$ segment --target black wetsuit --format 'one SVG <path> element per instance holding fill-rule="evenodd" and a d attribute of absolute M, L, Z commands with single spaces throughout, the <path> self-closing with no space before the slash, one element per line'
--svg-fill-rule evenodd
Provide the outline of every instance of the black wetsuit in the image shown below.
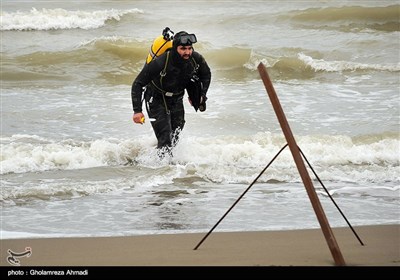
<path fill-rule="evenodd" d="M 148 116 L 154 119 L 151 123 L 158 141 L 157 148 L 165 148 L 169 149 L 175 145 L 178 140 L 179 134 L 184 127 L 185 121 L 183 101 L 184 91 L 197 68 L 197 75 L 202 83 L 202 95 L 206 95 L 211 79 L 211 74 L 210 69 L 202 55 L 194 51 L 190 59 L 184 60 L 173 47 L 170 51 L 166 52 L 148 64 L 147 63 L 132 84 L 131 95 L 134 113 L 142 112 L 142 100 L 143 88 L 145 88 L 144 94 Z"/>

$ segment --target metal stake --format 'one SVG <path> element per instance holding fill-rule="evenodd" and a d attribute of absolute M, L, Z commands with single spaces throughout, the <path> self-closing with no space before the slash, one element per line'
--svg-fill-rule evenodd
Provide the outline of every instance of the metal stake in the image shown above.
<path fill-rule="evenodd" d="M 268 74 L 264 65 L 261 62 L 258 66 L 258 70 L 262 79 L 281 127 L 286 139 L 298 170 L 303 182 L 320 225 L 336 265 L 341 266 L 345 265 L 345 262 L 337 243 L 318 197 L 304 163 L 298 147 L 278 98 Z"/>

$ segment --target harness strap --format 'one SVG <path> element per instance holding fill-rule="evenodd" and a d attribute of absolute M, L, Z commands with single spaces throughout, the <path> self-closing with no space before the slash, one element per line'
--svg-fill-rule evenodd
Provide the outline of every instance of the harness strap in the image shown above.
<path fill-rule="evenodd" d="M 199 67 L 199 65 L 196 61 L 192 55 L 192 59 L 194 63 L 194 73 L 197 73 L 197 71 Z"/>
<path fill-rule="evenodd" d="M 168 65 L 170 52 L 168 50 L 167 55 L 166 61 L 164 67 L 164 68 L 160 73 L 160 83 L 161 87 L 163 87 L 162 84 L 162 80 L 166 74 L 167 67 Z"/>
<path fill-rule="evenodd" d="M 167 114 L 170 114 L 170 110 L 168 108 L 165 97 L 164 95 L 168 92 L 159 87 L 155 84 L 154 79 L 151 83 L 156 89 L 162 93 L 162 96 L 164 104 L 166 111 Z M 166 61 L 163 69 L 160 73 L 160 84 L 162 88 L 162 81 L 163 79 L 166 75 L 170 52 L 168 50 Z M 194 58 L 193 56 L 192 59 L 194 63 L 194 74 L 197 74 L 197 71 L 199 67 L 199 65 Z"/>

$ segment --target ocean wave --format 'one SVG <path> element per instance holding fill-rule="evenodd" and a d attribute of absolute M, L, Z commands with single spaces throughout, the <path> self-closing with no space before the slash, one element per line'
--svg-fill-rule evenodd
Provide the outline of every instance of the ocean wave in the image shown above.
<path fill-rule="evenodd" d="M 40 10 L 33 8 L 27 12 L 20 11 L 14 12 L 2 12 L 0 16 L 1 26 L 0 30 L 6 31 L 17 30 L 22 31 L 45 30 L 72 29 L 95 29 L 104 26 L 107 22 L 114 21 L 120 21 L 124 15 L 144 13 L 140 9 L 118 10 L 113 9 L 107 10 L 85 11 L 69 11 L 61 8 L 53 9 L 48 9 L 44 8 Z"/>
<path fill-rule="evenodd" d="M 143 67 L 152 41 L 140 41 L 118 36 L 111 36 L 98 38 L 82 43 L 73 49 L 53 52 L 49 51 L 38 51 L 33 53 L 16 56 L 1 55 L 3 63 L 2 73 L 4 81 L 53 80 L 103 80 L 109 84 L 130 84 L 134 76 L 138 74 Z M 366 72 L 400 72 L 400 63 L 373 64 L 346 60 L 343 56 L 343 60 L 333 60 L 323 59 L 324 54 L 309 50 L 298 48 L 285 48 L 265 54 L 247 47 L 234 46 L 220 49 L 212 49 L 205 43 L 199 43 L 196 49 L 205 57 L 216 77 L 240 80 L 255 79 L 259 78 L 257 68 L 260 62 L 265 64 L 274 78 L 282 80 L 295 79 L 311 79 L 322 73 L 360 72 L 362 75 Z"/>
<path fill-rule="evenodd" d="M 169 162 L 160 163 L 156 150 L 147 137 L 140 137 L 135 140 L 101 139 L 89 141 L 77 141 L 72 139 L 56 142 L 49 139 L 40 139 L 36 136 L 22 135 L 2 138 L 1 174 L 36 172 L 55 170 L 76 170 L 95 167 L 118 166 L 129 164 L 134 164 L 157 168 L 161 165 Z M 329 170 L 337 169 L 341 172 L 361 172 L 358 179 L 372 179 L 364 176 L 369 172 L 378 172 L 372 177 L 378 180 L 399 180 L 396 170 L 400 164 L 398 156 L 400 139 L 396 133 L 384 133 L 377 135 L 352 138 L 345 136 L 333 136 L 323 135 L 303 136 L 299 138 L 299 144 L 315 163 L 323 169 Z M 190 138 L 183 139 L 176 151 L 173 161 L 180 164 L 193 164 L 204 169 L 204 176 L 213 177 L 213 180 L 221 180 L 220 175 L 233 174 L 241 174 L 241 176 L 235 176 L 235 180 L 242 177 L 244 181 L 249 180 L 255 169 L 265 164 L 267 159 L 272 157 L 283 145 L 284 141 L 282 137 L 269 133 L 260 133 L 250 136 L 203 138 Z M 290 155 L 286 152 L 278 166 L 288 169 L 280 174 L 275 174 L 277 180 L 293 179 L 292 170 L 294 166 Z M 335 177 L 332 172 L 328 177 Z M 230 169 L 223 172 L 220 169 Z M 195 145 L 197 150 L 191 149 Z M 216 174 L 217 169 L 222 172 Z"/>
<path fill-rule="evenodd" d="M 299 11 L 293 11 L 278 17 L 281 20 L 290 20 L 298 24 L 301 23 L 302 29 L 306 27 L 320 29 L 337 29 L 341 31 L 348 32 L 363 31 L 367 29 L 390 32 L 400 31 L 400 5 L 392 5 L 385 7 L 370 7 L 352 6 L 320 8 L 310 8 Z"/>
<path fill-rule="evenodd" d="M 267 21 L 276 24 L 288 22 L 295 24 L 297 28 L 328 29 L 337 30 L 345 32 L 356 32 L 368 30 L 390 32 L 400 31 L 400 5 L 392 5 L 384 7 L 380 6 L 373 7 L 351 6 L 298 9 L 296 10 L 273 13 L 269 10 L 265 11 L 261 10 L 255 13 L 251 12 L 242 15 L 232 14 L 225 14 L 222 21 L 220 15 L 213 18 L 206 18 L 212 23 L 224 26 L 229 29 L 233 27 L 252 24 L 258 25 Z M 137 8 L 127 9 L 85 10 L 68 10 L 60 8 L 49 9 L 47 8 L 37 9 L 33 7 L 30 11 L 1 12 L 0 17 L 1 24 L 0 30 L 7 31 L 63 30 L 76 29 L 83 29 L 87 30 L 100 28 L 116 22 L 120 22 L 125 18 L 129 19 L 133 16 L 146 13 L 142 10 Z M 199 21 L 198 24 L 208 26 L 210 22 L 205 22 Z M 147 18 L 142 19 L 146 21 L 153 19 Z"/>
<path fill-rule="evenodd" d="M 69 180 L 40 179 L 40 184 L 21 183 L 17 185 L 4 181 L 2 183 L 2 192 L 0 195 L 0 201 L 6 204 L 10 205 L 25 203 L 31 201 L 40 200 L 63 199 L 68 199 L 96 194 L 109 192 L 118 189 L 118 186 L 110 182 L 95 182 L 83 181 L 71 185 L 66 182 Z"/>
<path fill-rule="evenodd" d="M 185 137 L 177 148 L 173 158 L 159 159 L 155 148 L 147 138 L 136 137 L 135 140 L 103 139 L 87 141 L 66 140 L 59 142 L 33 135 L 17 135 L 2 138 L 1 172 L 2 176 L 0 202 L 10 205 L 38 200 L 68 199 L 115 191 L 126 185 L 139 185 L 143 189 L 179 181 L 191 183 L 211 182 L 218 184 L 250 184 L 285 144 L 283 136 L 267 133 L 259 133 L 251 136 L 221 136 L 213 138 Z M 398 156 L 400 140 L 398 133 L 386 133 L 360 136 L 353 138 L 346 136 L 314 135 L 298 137 L 298 144 L 310 164 L 321 179 L 325 182 L 330 182 L 338 186 L 341 182 L 374 185 L 372 192 L 376 195 L 380 186 L 387 186 L 380 192 L 390 192 L 389 196 L 396 196 L 398 189 L 400 164 Z M 278 184 L 283 183 L 301 183 L 300 178 L 289 150 L 287 147 L 258 179 L 258 183 Z M 346 193 L 341 190 L 332 189 L 332 195 L 342 195 Z M 365 187 L 357 190 L 365 196 Z"/>
<path fill-rule="evenodd" d="M 315 59 L 302 53 L 298 53 L 298 61 L 300 62 L 300 66 L 305 68 L 309 67 L 315 71 L 332 72 L 336 72 L 351 71 L 353 72 L 359 70 L 365 71 L 366 70 L 377 71 L 381 71 L 396 72 L 400 71 L 400 63 L 388 65 L 376 64 L 371 64 L 361 63 L 349 61 L 326 61 L 322 59 Z"/>

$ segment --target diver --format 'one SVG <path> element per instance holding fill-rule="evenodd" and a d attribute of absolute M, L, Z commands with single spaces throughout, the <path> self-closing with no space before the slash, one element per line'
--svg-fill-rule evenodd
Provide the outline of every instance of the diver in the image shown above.
<path fill-rule="evenodd" d="M 158 142 L 157 147 L 161 156 L 167 153 L 172 155 L 171 149 L 178 143 L 179 135 L 185 124 L 185 114 L 183 100 L 185 89 L 188 93 L 190 103 L 196 110 L 205 111 L 206 109 L 207 92 L 211 81 L 211 71 L 206 61 L 202 55 L 194 50 L 193 46 L 197 41 L 195 34 L 189 34 L 184 31 L 176 33 L 173 37 L 172 48 L 166 51 L 155 59 L 145 65 L 132 84 L 131 93 L 132 104 L 134 113 L 133 118 L 134 123 L 143 124 L 145 119 L 142 110 L 142 100 L 144 99 L 148 115 L 153 129 Z"/>

